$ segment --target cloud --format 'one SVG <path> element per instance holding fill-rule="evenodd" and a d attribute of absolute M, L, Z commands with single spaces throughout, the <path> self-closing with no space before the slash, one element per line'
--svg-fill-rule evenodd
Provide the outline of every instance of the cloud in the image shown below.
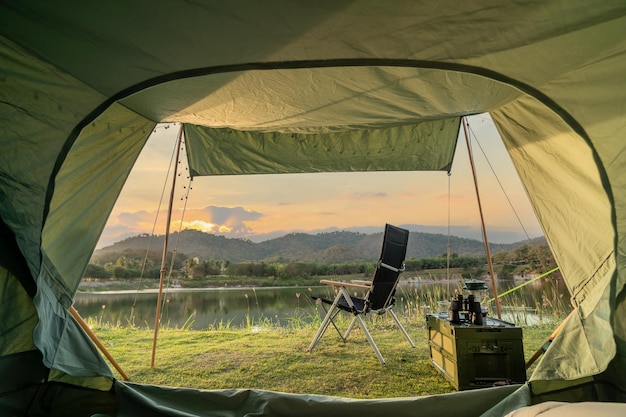
<path fill-rule="evenodd" d="M 130 228 L 135 228 L 139 225 L 152 224 L 155 222 L 155 213 L 142 210 L 141 211 L 131 212 L 123 212 L 118 215 L 118 226 L 123 225 Z"/>
<path fill-rule="evenodd" d="M 252 231 L 248 224 L 250 222 L 256 221 L 264 216 L 262 213 L 254 211 L 248 210 L 242 207 L 230 207 L 208 206 L 202 209 L 188 210 L 182 222 L 182 229 L 194 229 L 217 234 L 222 234 L 231 237 L 247 237 Z M 177 225 L 181 224 L 179 219 Z"/>
<path fill-rule="evenodd" d="M 237 237 L 242 238 L 247 237 L 254 232 L 247 223 L 256 221 L 264 217 L 263 213 L 246 209 L 242 207 L 230 207 L 209 206 L 199 209 L 187 209 L 184 213 L 180 210 L 173 210 L 170 232 L 180 230 L 191 229 L 223 235 L 230 237 Z M 98 247 L 106 246 L 128 237 L 145 233 L 165 234 L 165 221 L 167 213 L 163 210 L 157 215 L 156 211 L 150 212 L 142 210 L 134 212 L 124 212 L 110 219 L 101 236 Z"/>
<path fill-rule="evenodd" d="M 387 198 L 388 194 L 384 192 L 354 192 L 356 193 L 352 193 L 352 198 L 361 200 L 378 199 Z"/>

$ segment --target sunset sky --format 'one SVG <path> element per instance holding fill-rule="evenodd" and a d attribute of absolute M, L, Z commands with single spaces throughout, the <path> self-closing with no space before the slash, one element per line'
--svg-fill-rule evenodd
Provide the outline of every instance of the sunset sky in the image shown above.
<path fill-rule="evenodd" d="M 332 173 L 194 177 L 190 191 L 185 159 L 181 164 L 183 174 L 177 178 L 171 232 L 187 229 L 195 229 L 231 237 L 261 241 L 293 232 L 315 233 L 334 230 L 351 230 L 369 233 L 382 231 L 385 223 L 408 226 L 410 230 L 446 234 L 450 223 L 452 235 L 481 239 L 480 218 L 465 140 L 461 131 L 450 179 L 450 194 L 448 190 L 448 174 L 443 172 Z M 469 118 L 480 195 L 489 241 L 495 243 L 507 243 L 541 235 L 541 231 L 523 188 L 493 124 L 486 114 Z M 142 233 L 164 234 L 171 177 L 168 172 L 174 152 L 178 126 L 160 126 L 153 133 L 138 160 L 114 208 L 97 247 L 104 247 L 122 239 Z"/>

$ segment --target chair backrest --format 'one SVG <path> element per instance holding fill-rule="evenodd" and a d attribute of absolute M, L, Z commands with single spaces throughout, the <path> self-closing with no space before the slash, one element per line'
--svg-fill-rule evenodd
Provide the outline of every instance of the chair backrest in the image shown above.
<path fill-rule="evenodd" d="M 404 268 L 404 262 L 406 255 L 409 233 L 409 231 L 392 225 L 386 224 L 381 255 L 374 276 L 371 289 L 368 296 L 368 309 L 373 310 L 378 310 L 387 307 L 392 301 L 400 274 Z"/>

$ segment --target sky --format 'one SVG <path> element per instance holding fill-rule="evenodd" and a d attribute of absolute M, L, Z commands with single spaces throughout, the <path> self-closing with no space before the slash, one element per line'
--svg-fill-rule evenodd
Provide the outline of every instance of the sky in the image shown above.
<path fill-rule="evenodd" d="M 294 232 L 317 233 L 338 230 L 348 230 L 366 233 L 382 232 L 386 223 L 407 227 L 412 231 L 448 234 L 482 240 L 480 214 L 465 139 L 461 129 L 450 177 L 446 172 L 382 172 L 291 174 L 195 177 L 190 181 L 185 156 L 180 164 L 174 192 L 171 232 L 194 229 L 232 238 L 242 238 L 257 242 Z M 542 232 L 517 174 L 491 119 L 486 114 L 469 117 L 469 128 L 480 197 L 488 241 L 492 243 L 511 243 L 539 236 Z M 101 248 L 128 237 L 144 233 L 164 234 L 172 176 L 171 169 L 179 125 L 159 125 L 147 142 L 132 171 L 109 218 L 97 247 Z"/>

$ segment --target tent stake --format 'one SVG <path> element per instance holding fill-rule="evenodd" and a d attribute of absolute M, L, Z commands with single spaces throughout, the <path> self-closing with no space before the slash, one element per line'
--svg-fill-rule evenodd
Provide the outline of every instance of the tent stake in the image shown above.
<path fill-rule="evenodd" d="M 155 319 L 154 334 L 151 361 L 151 368 L 154 368 L 158 332 L 160 325 L 160 321 L 162 297 L 164 279 L 165 275 L 168 244 L 173 203 L 179 158 L 182 139 L 183 126 L 181 122 L 177 140 L 177 147 L 174 165 L 174 169 L 167 216 L 161 267 L 160 272 L 160 277 Z"/>
<path fill-rule="evenodd" d="M 129 379 L 128 375 L 122 370 L 120 366 L 104 346 L 97 336 L 89 327 L 82 317 L 81 317 L 76 309 L 72 306 L 70 306 L 69 311 L 70 313 L 78 323 L 105 356 L 109 361 L 121 375 L 125 381 L 128 381 Z"/>
<path fill-rule="evenodd" d="M 474 164 L 473 155 L 471 149 L 469 136 L 466 124 L 466 118 L 463 116 L 463 126 L 469 157 L 475 188 L 481 223 L 481 227 L 489 271 L 493 288 L 497 315 L 498 319 L 502 319 L 496 281 L 491 258 L 484 219 L 480 197 L 475 167 Z"/>

